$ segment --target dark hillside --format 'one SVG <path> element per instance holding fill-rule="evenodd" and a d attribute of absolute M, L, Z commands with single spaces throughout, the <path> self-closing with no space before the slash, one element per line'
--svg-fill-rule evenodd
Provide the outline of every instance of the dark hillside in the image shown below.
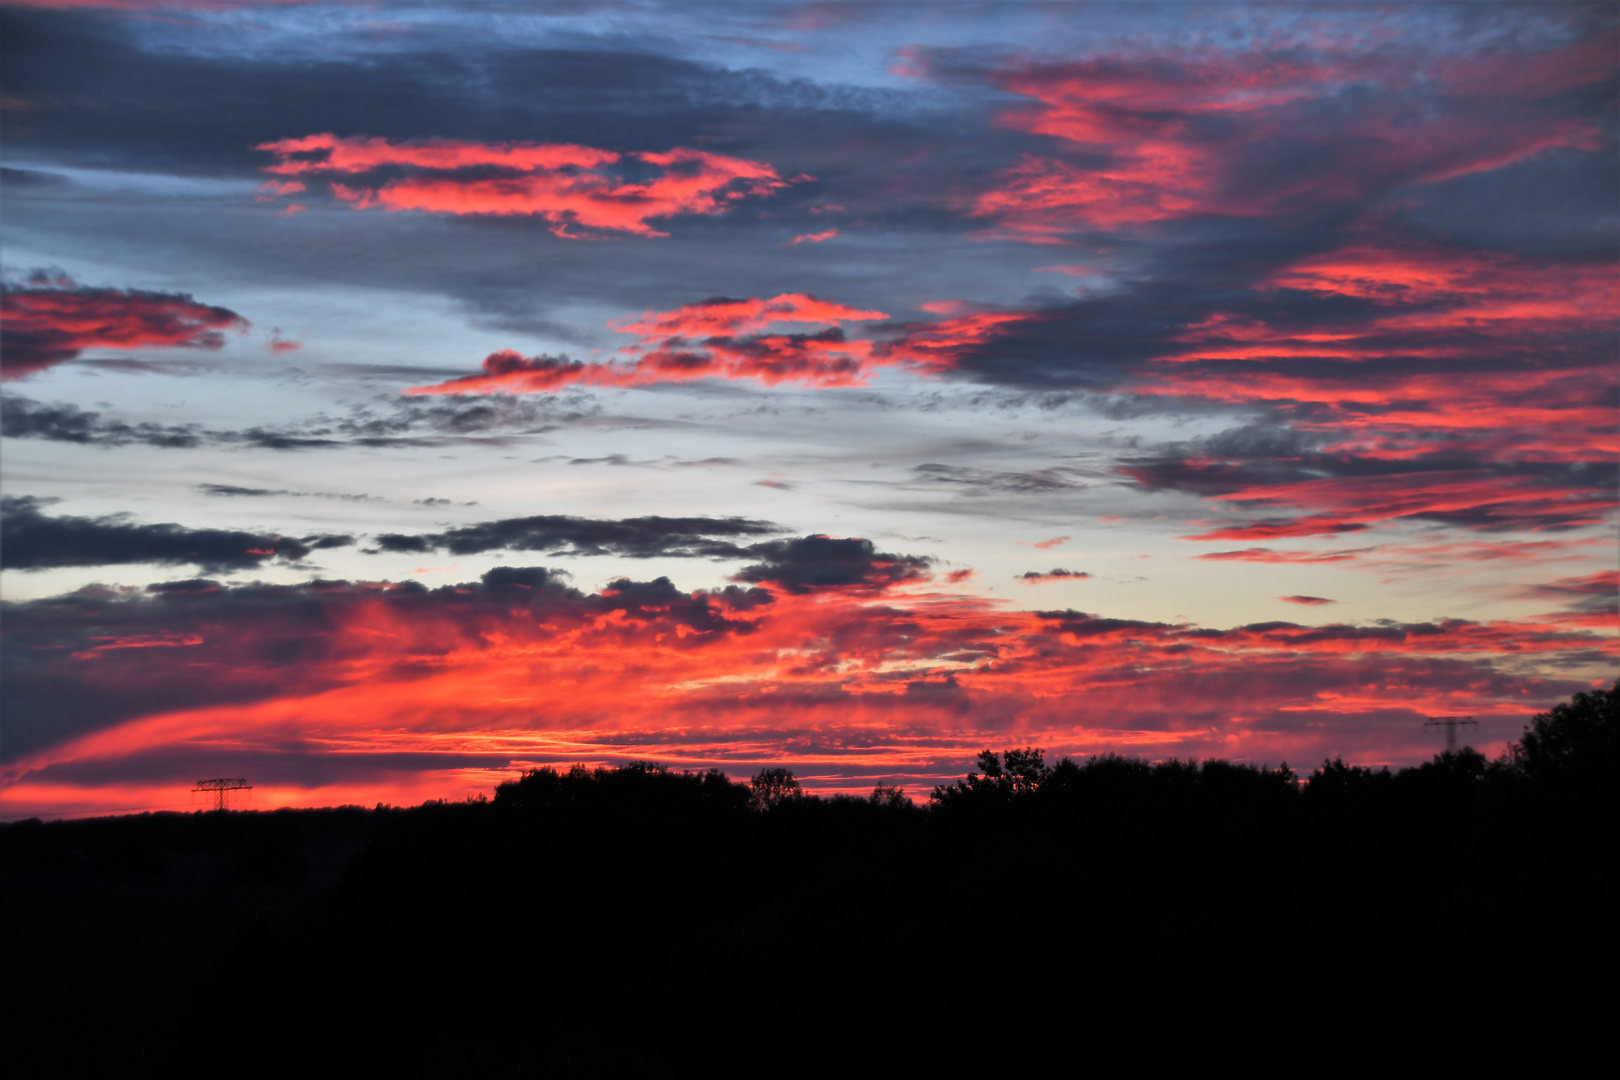
<path fill-rule="evenodd" d="M 1448 1030 L 1480 1031 L 1483 1010 L 1509 1008 L 1520 1025 L 1568 1024 L 1593 1004 L 1582 973 L 1613 952 L 1616 692 L 1588 694 L 1539 718 L 1513 753 L 1494 763 L 1467 749 L 1397 773 L 1326 763 L 1301 783 L 1285 769 L 1109 757 L 1049 764 L 1033 749 L 981 754 L 979 769 L 918 808 L 882 789 L 869 800 L 805 798 L 785 771 L 764 773 L 753 786 L 651 766 L 530 773 L 482 801 L 393 812 L 324 902 L 304 917 L 258 917 L 234 942 L 186 1011 L 178 1036 L 183 1059 L 235 1058 L 267 1073 L 327 1072 L 369 1076 L 731 1075 L 751 1062 L 788 1075 L 949 1064 L 999 1070 L 1039 1047 L 1083 1047 L 1093 1062 L 1145 1051 L 1161 1059 L 1242 1045 L 1277 1054 L 1353 1040 L 1371 1055 Z"/>
<path fill-rule="evenodd" d="M 188 1018 L 203 999 L 233 1000 L 259 975 L 222 965 L 221 959 L 250 928 L 297 925 L 331 889 L 354 856 L 394 812 L 346 808 L 333 810 L 281 810 L 265 813 L 162 813 L 54 822 L 22 821 L 0 827 L 0 915 L 4 921 L 4 1060 L 18 1075 L 156 1075 L 179 1057 L 193 1035 Z"/>

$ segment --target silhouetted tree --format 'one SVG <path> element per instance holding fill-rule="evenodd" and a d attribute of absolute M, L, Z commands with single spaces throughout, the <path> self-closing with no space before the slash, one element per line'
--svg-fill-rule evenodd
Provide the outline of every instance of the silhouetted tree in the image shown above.
<path fill-rule="evenodd" d="M 763 770 L 752 778 L 750 785 L 750 806 L 759 810 L 768 810 L 786 801 L 803 797 L 801 786 L 791 771 L 779 766 Z"/>
<path fill-rule="evenodd" d="M 1001 771 L 1014 793 L 1020 794 L 1035 791 L 1049 776 L 1052 770 L 1043 762 L 1043 751 L 1039 748 L 1026 748 L 1022 750 L 1010 749 L 1003 754 L 1003 765 Z"/>
<path fill-rule="evenodd" d="M 1338 756 L 1326 761 L 1306 779 L 1302 792 L 1303 803 L 1311 813 L 1339 821 L 1358 814 L 1365 814 L 1370 807 L 1380 805 L 1387 799 L 1394 782 L 1394 774 L 1386 767 L 1378 769 L 1348 764 Z"/>
<path fill-rule="evenodd" d="M 874 788 L 868 800 L 873 805 L 892 807 L 909 806 L 912 802 L 902 789 L 897 786 L 892 786 L 879 783 Z"/>
<path fill-rule="evenodd" d="M 1530 779 L 1585 783 L 1607 777 L 1612 781 L 1620 756 L 1620 679 L 1611 688 L 1578 693 L 1570 700 L 1532 718 L 1521 739 L 1509 746 L 1507 756 L 1509 766 Z"/>
<path fill-rule="evenodd" d="M 1045 765 L 1041 748 L 1008 749 L 1002 754 L 986 749 L 977 754 L 976 762 L 982 773 L 970 772 L 961 780 L 949 786 L 936 786 L 930 796 L 932 802 L 942 804 L 966 799 L 977 801 L 1004 801 L 1016 795 L 1026 795 L 1036 791 L 1053 776 L 1055 768 Z"/>

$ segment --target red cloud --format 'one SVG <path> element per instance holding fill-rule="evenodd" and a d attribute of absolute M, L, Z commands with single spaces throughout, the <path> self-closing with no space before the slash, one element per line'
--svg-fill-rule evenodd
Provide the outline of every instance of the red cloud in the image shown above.
<path fill-rule="evenodd" d="M 1008 331 L 1018 330 L 1040 321 L 1040 314 L 1017 311 L 969 311 L 970 305 L 954 301 L 926 303 L 922 308 L 932 313 L 950 316 L 937 322 L 908 324 L 897 327 L 898 339 L 885 345 L 884 355 L 893 361 L 910 363 L 925 371 L 939 374 L 957 367 L 964 352 L 993 341 Z"/>
<path fill-rule="evenodd" d="M 789 185 L 770 165 L 686 148 L 630 154 L 571 144 L 481 143 L 451 140 L 396 141 L 365 137 L 340 138 L 328 133 L 265 143 L 255 147 L 278 157 L 266 170 L 277 175 L 327 178 L 334 196 L 358 208 L 486 215 L 536 215 L 548 221 L 555 235 L 579 238 L 595 232 L 655 237 L 669 235 L 654 228 L 649 221 L 684 214 L 718 214 L 744 197 L 769 195 Z M 631 181 L 614 168 L 628 164 L 652 167 L 657 173 L 652 179 Z M 406 174 L 374 177 L 382 168 Z M 352 183 L 331 180 L 339 176 L 352 179 Z"/>
<path fill-rule="evenodd" d="M 1028 357 L 1051 357 L 1063 349 L 1084 356 L 1093 329 L 1108 349 L 1141 348 L 1141 359 L 1093 368 L 1112 391 L 1250 406 L 1264 404 L 1296 431 L 1316 435 L 1310 461 L 1196 455 L 1123 467 L 1146 489 L 1178 488 L 1267 513 L 1204 533 L 1197 539 L 1249 541 L 1357 532 L 1382 522 L 1417 519 L 1480 529 L 1563 529 L 1599 523 L 1618 506 L 1610 470 L 1620 451 L 1615 400 L 1620 381 L 1612 361 L 1612 322 L 1620 310 L 1620 285 L 1611 263 L 1473 251 L 1404 238 L 1374 221 L 1351 230 L 1338 248 L 1302 259 L 1233 297 L 1230 310 L 1179 307 L 1176 298 L 1148 299 L 1086 300 L 1035 310 L 987 310 L 955 301 L 922 305 L 940 321 L 890 326 L 877 356 L 931 373 L 1008 370 Z M 1110 345 L 1135 303 L 1138 322 L 1162 320 L 1166 333 Z"/>
<path fill-rule="evenodd" d="M 839 323 L 887 319 L 882 311 L 857 309 L 823 300 L 807 294 L 782 294 L 768 300 L 759 298 L 733 299 L 720 297 L 685 305 L 670 312 L 648 311 L 638 318 L 613 324 L 617 331 L 639 335 L 643 340 L 734 335 L 763 329 L 775 323 Z"/>
<path fill-rule="evenodd" d="M 1620 289 L 1608 267 L 1565 263 L 1533 256 L 1448 248 L 1435 243 L 1397 242 L 1369 233 L 1329 252 L 1310 256 L 1272 276 L 1269 286 L 1370 299 L 1389 310 L 1378 326 L 1433 328 L 1458 326 L 1487 327 L 1497 321 L 1603 324 L 1615 306 Z"/>
<path fill-rule="evenodd" d="M 1254 521 L 1242 526 L 1222 527 L 1188 539 L 1266 539 L 1289 536 L 1327 535 L 1361 530 L 1374 522 L 1419 517 L 1479 528 L 1560 528 L 1599 523 L 1620 504 L 1620 498 L 1610 491 L 1545 483 L 1538 477 L 1501 476 L 1461 471 L 1439 471 L 1363 477 L 1346 477 L 1256 487 L 1214 496 L 1215 500 L 1309 508 L 1330 507 L 1328 511 L 1293 518 Z"/>
<path fill-rule="evenodd" d="M 1300 605 L 1315 606 L 1332 604 L 1337 601 L 1326 598 L 1304 595 L 1291 595 L 1277 598 L 1281 601 Z"/>
<path fill-rule="evenodd" d="M 1224 402 L 1268 402 L 1294 413 L 1303 428 L 1340 432 L 1359 453 L 1397 460 L 1428 453 L 1434 432 L 1470 445 L 1477 455 L 1548 461 L 1620 454 L 1612 396 L 1620 384 L 1611 366 L 1587 352 L 1560 346 L 1578 334 L 1603 333 L 1620 310 L 1620 286 L 1611 267 L 1358 238 L 1334 251 L 1310 257 L 1273 276 L 1258 295 L 1281 302 L 1286 291 L 1372 301 L 1376 308 L 1341 322 L 1279 327 L 1253 315 L 1217 313 L 1177 334 L 1179 344 L 1158 357 L 1127 387 L 1135 393 L 1197 397 Z M 1533 338 L 1540 342 L 1538 363 L 1481 364 L 1486 357 L 1521 354 Z"/>
<path fill-rule="evenodd" d="M 230 309 L 199 304 L 188 294 L 76 287 L 69 282 L 53 287 L 6 287 L 0 291 L 0 330 L 5 342 L 0 354 L 0 376 L 8 380 L 24 377 L 78 357 L 87 348 L 108 348 L 124 350 L 157 347 L 219 348 L 224 344 L 223 329 L 247 330 L 249 323 Z"/>
<path fill-rule="evenodd" d="M 1565 625 L 1598 628 L 1620 628 L 1620 571 L 1606 570 L 1583 577 L 1564 578 L 1532 587 L 1521 594 L 1523 598 L 1561 601 L 1567 606 L 1566 610 L 1544 617 L 1549 621 Z"/>
<path fill-rule="evenodd" d="M 840 233 L 839 229 L 835 227 L 822 232 L 798 235 L 789 242 L 789 246 L 796 246 L 803 243 L 818 243 L 838 237 Z"/>
<path fill-rule="evenodd" d="M 856 309 L 803 294 L 783 294 L 773 298 L 714 298 L 665 312 L 650 312 L 614 325 L 619 332 L 638 335 L 640 342 L 623 350 L 634 358 L 623 362 L 585 362 L 549 357 L 526 358 L 508 350 L 489 355 L 483 363 L 484 372 L 431 386 L 408 388 L 407 395 L 552 392 L 570 384 L 620 386 L 683 381 L 701 378 L 756 379 L 769 385 L 791 381 L 824 387 L 863 383 L 875 365 L 899 359 L 878 354 L 871 341 L 847 338 L 841 323 L 887 318 L 882 311 Z M 827 324 L 813 332 L 760 332 L 780 324 Z"/>
<path fill-rule="evenodd" d="M 1239 295 L 1232 309 L 1207 312 L 1155 342 L 1143 341 L 1144 359 L 1121 367 L 1113 389 L 1141 395 L 1185 397 L 1241 405 L 1268 404 L 1302 430 L 1338 434 L 1337 449 L 1394 462 L 1433 454 L 1440 439 L 1454 454 L 1482 460 L 1561 462 L 1620 457 L 1614 402 L 1620 383 L 1608 350 L 1593 348 L 1592 339 L 1609 333 L 1620 306 L 1620 284 L 1611 264 L 1489 253 L 1399 239 L 1369 224 L 1333 250 L 1303 259 Z M 1025 341 L 1049 350 L 1076 316 L 1069 310 L 975 310 L 969 305 L 935 303 L 924 309 L 947 317 L 938 322 L 897 326 L 885 353 L 933 372 L 957 370 L 1017 352 Z M 1142 311 L 1141 318 L 1175 320 L 1179 311 Z M 1076 325 L 1076 340 L 1084 342 L 1086 327 Z"/>
<path fill-rule="evenodd" d="M 482 363 L 483 374 L 462 376 L 437 385 L 409 388 L 403 392 L 411 396 L 475 393 L 537 393 L 552 392 L 577 383 L 596 385 L 623 385 L 633 378 L 633 370 L 620 365 L 592 363 L 542 356 L 527 358 L 512 350 L 501 350 L 487 356 Z"/>
<path fill-rule="evenodd" d="M 1003 125 L 1060 141 L 1070 157 L 1029 154 L 994 177 L 995 185 L 958 203 L 969 216 L 992 219 L 996 236 L 1051 243 L 1080 228 L 1114 228 L 1203 214 L 1277 216 L 1363 199 L 1394 189 L 1494 169 L 1555 149 L 1600 150 L 1603 136 L 1597 121 L 1563 115 L 1550 100 L 1575 89 L 1600 87 L 1612 76 L 1608 45 L 1597 34 L 1578 43 L 1537 52 L 1477 52 L 1463 59 L 1299 40 L 1248 53 L 1207 48 L 1154 53 L 1134 49 L 1067 63 L 1022 65 L 988 73 L 989 81 L 1032 102 L 1003 114 Z"/>
<path fill-rule="evenodd" d="M 1420 727 L 1424 714 L 1470 713 L 1513 735 L 1526 714 L 1582 686 L 1554 673 L 1614 644 L 1602 635 L 1564 625 L 1466 622 L 1307 626 L 1279 621 L 1221 630 L 1057 612 L 1008 612 L 982 601 L 929 592 L 887 557 L 819 537 L 816 551 L 779 550 L 759 575 L 781 584 L 685 594 L 667 582 L 618 582 L 594 596 L 563 587 L 543 571 L 513 568 L 443 589 L 381 583 L 175 588 L 144 596 L 91 593 L 8 608 L 4 633 L 32 644 L 28 666 L 12 678 L 20 702 L 90 701 L 90 730 L 20 750 L 6 772 L 8 814 L 96 800 L 95 789 L 144 775 L 148 799 L 167 782 L 184 791 L 200 751 L 216 760 L 252 757 L 258 783 L 278 802 L 332 803 L 355 791 L 419 798 L 489 785 L 491 772 L 535 762 L 653 757 L 674 764 L 731 767 L 767 760 L 834 778 L 870 769 L 928 778 L 952 775 L 986 739 L 1032 741 L 1067 754 L 1133 747 L 1151 753 L 1308 760 L 1373 744 L 1408 760 L 1431 752 Z M 826 569 L 901 583 L 882 592 L 811 584 Z M 327 788 L 298 787 L 311 772 L 334 777 Z"/>
<path fill-rule="evenodd" d="M 1189 155 L 1168 145 L 1138 147 L 1129 160 L 1105 170 L 1085 168 L 1027 154 L 1021 163 L 998 174 L 999 187 L 975 197 L 968 208 L 970 216 L 995 218 L 1002 229 L 997 234 L 1036 243 L 1057 243 L 1080 222 L 1106 227 L 1143 223 L 1191 212 L 1199 205 L 1184 189 L 1191 184 Z"/>
<path fill-rule="evenodd" d="M 1382 472 L 1289 483 L 1238 480 L 1232 490 L 1208 496 L 1214 502 L 1240 503 L 1247 511 L 1262 507 L 1304 511 L 1296 516 L 1266 516 L 1183 537 L 1203 541 L 1248 541 L 1335 535 L 1363 531 L 1383 521 L 1420 520 L 1490 531 L 1566 529 L 1603 522 L 1620 504 L 1620 497 L 1605 487 L 1603 476 L 1566 477 L 1555 471 L 1520 474 L 1482 468 L 1470 470 Z M 1205 558 L 1282 562 L 1322 562 L 1354 557 L 1354 551 L 1319 556 L 1251 547 L 1242 551 L 1213 553 Z M 1475 558 L 1514 557 L 1514 553 L 1489 545 L 1465 556 Z M 1132 466 L 1125 471 L 1142 479 L 1148 470 Z M 1550 549 L 1527 547 L 1524 558 Z"/>

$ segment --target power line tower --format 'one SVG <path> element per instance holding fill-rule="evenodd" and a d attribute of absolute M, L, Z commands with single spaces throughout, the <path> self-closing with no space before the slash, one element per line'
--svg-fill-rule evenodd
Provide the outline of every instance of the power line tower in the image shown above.
<path fill-rule="evenodd" d="M 1431 717 L 1425 722 L 1424 727 L 1441 727 L 1445 728 L 1446 744 L 1446 752 L 1451 755 L 1458 751 L 1458 731 L 1460 727 L 1472 726 L 1477 728 L 1477 723 L 1472 717 L 1450 716 L 1443 717 Z"/>
<path fill-rule="evenodd" d="M 234 791 L 249 790 L 253 787 L 243 778 L 218 778 L 199 780 L 193 791 L 198 792 L 212 793 L 215 810 L 223 812 L 227 807 L 228 793 Z"/>

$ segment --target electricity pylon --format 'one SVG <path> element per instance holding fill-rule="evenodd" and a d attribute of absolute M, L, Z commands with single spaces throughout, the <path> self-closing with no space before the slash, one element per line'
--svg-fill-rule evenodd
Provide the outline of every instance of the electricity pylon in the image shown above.
<path fill-rule="evenodd" d="M 245 778 L 217 778 L 197 781 L 197 787 L 191 790 L 195 792 L 212 792 L 214 799 L 214 810 L 223 811 L 227 808 L 228 792 L 251 789 L 252 785 L 248 784 Z"/>
<path fill-rule="evenodd" d="M 1431 717 L 1425 722 L 1424 727 L 1444 727 L 1446 738 L 1446 753 L 1451 754 L 1457 753 L 1458 745 L 1457 728 L 1467 726 L 1473 726 L 1477 728 L 1477 722 L 1471 717 L 1447 716 L 1445 717 Z"/>

